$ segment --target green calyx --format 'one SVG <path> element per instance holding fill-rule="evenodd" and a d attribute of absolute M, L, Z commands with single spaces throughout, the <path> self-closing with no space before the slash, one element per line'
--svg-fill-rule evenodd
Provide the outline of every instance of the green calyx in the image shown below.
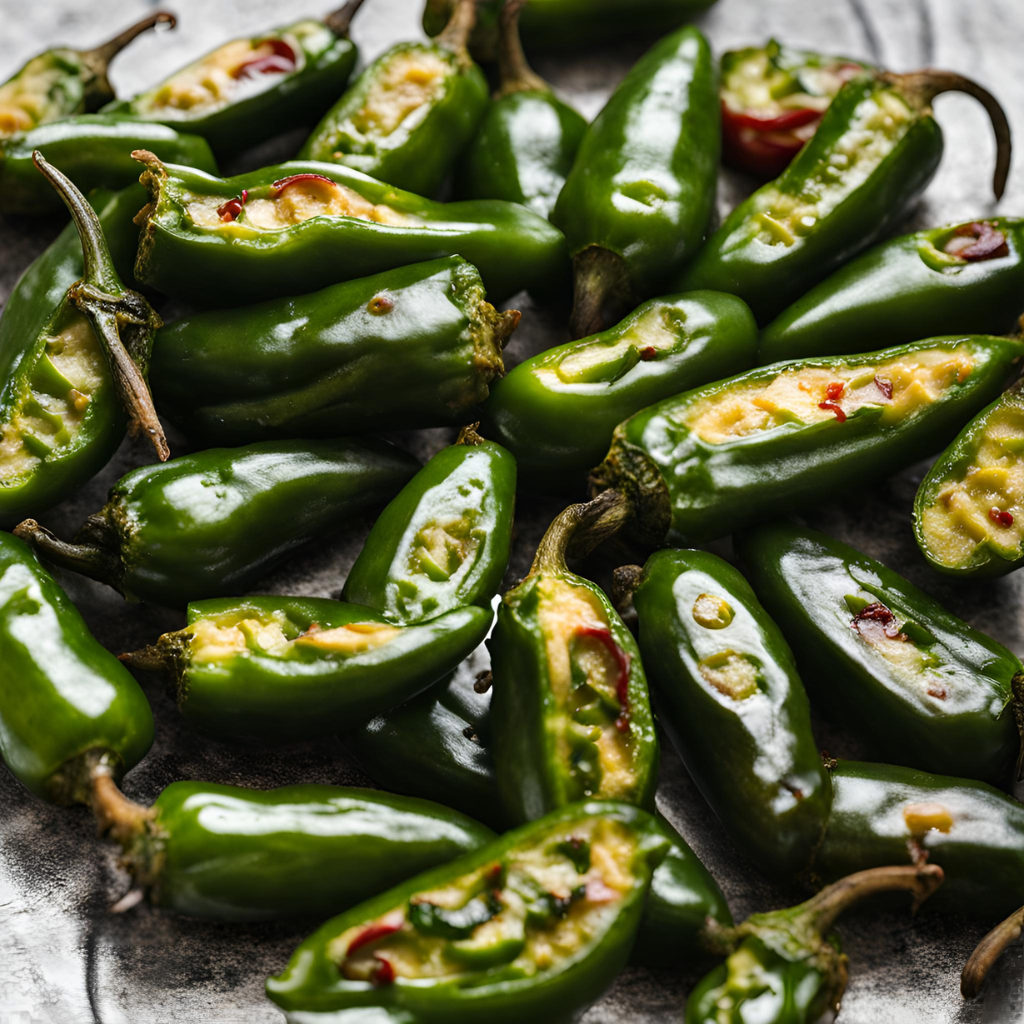
<path fill-rule="evenodd" d="M 612 488 L 624 496 L 629 510 L 630 531 L 641 542 L 656 547 L 662 545 L 671 525 L 671 500 L 668 489 L 657 467 L 641 449 L 625 441 L 617 430 L 606 458 L 590 475 L 590 491 L 596 496 Z"/>
<path fill-rule="evenodd" d="M 608 489 L 588 503 L 569 506 L 553 520 L 538 547 L 527 579 L 546 574 L 557 575 L 567 573 L 566 559 L 583 557 L 621 529 L 629 516 L 629 505 L 624 495 L 618 491 Z"/>

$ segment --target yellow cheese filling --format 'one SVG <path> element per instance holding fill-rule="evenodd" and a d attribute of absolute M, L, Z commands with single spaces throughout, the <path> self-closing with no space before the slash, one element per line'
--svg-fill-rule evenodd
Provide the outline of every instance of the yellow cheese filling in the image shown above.
<path fill-rule="evenodd" d="M 432 100 L 442 86 L 450 68 L 449 63 L 440 55 L 429 50 L 415 50 L 400 53 L 390 61 L 374 82 L 361 109 L 351 119 L 350 126 L 357 134 L 384 136 L 390 135 L 409 117 Z"/>
<path fill-rule="evenodd" d="M 16 77 L 0 87 L 0 136 L 6 136 L 31 129 L 49 118 L 52 107 L 51 92 L 59 83 L 66 73 L 59 67 L 55 66 L 51 57 L 41 55 L 32 59 Z"/>
<path fill-rule="evenodd" d="M 908 829 L 914 837 L 921 837 L 933 829 L 943 833 L 948 833 L 953 829 L 954 821 L 952 813 L 942 804 L 935 802 L 925 802 L 905 805 L 903 812 L 904 821 Z"/>

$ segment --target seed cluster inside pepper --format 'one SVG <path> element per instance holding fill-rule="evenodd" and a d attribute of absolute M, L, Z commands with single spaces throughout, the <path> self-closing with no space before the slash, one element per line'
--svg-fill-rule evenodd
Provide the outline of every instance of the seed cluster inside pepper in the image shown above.
<path fill-rule="evenodd" d="M 959 226 L 943 247 L 943 252 L 969 262 L 979 262 L 1004 257 L 1009 254 L 1009 246 L 1005 234 L 988 222 L 982 221 Z"/>

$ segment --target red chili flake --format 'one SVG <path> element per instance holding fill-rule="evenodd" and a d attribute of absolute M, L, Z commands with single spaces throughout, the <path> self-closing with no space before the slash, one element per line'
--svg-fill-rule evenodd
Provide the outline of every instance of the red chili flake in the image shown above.
<path fill-rule="evenodd" d="M 895 616 L 889 608 L 880 602 L 874 602 L 862 609 L 853 619 L 852 626 L 857 632 L 862 632 L 862 627 L 869 623 L 878 623 L 887 638 L 905 641 L 909 639 L 904 633 L 900 632 L 895 624 Z"/>
<path fill-rule="evenodd" d="M 306 172 L 294 175 L 276 181 L 271 185 L 270 198 L 275 199 L 280 196 L 284 190 L 300 182 L 314 180 L 325 182 L 332 186 L 336 184 L 333 180 L 321 174 L 311 173 Z"/>
<path fill-rule="evenodd" d="M 887 400 L 891 400 L 893 396 L 893 385 L 891 380 L 875 375 L 874 379 L 874 383 L 879 390 Z"/>
<path fill-rule="evenodd" d="M 988 513 L 989 518 L 998 525 L 1004 527 L 1008 527 L 1012 525 L 1014 521 L 1013 515 L 1009 512 L 992 506 Z"/>
<path fill-rule="evenodd" d="M 231 72 L 234 79 L 253 78 L 262 74 L 286 74 L 294 71 L 298 63 L 294 49 L 282 39 L 267 39 L 259 42 L 259 49 L 270 47 L 271 51 L 240 64 Z"/>
<path fill-rule="evenodd" d="M 926 691 L 928 695 L 938 699 L 945 700 L 948 696 L 948 691 L 946 687 L 940 683 L 936 682 L 933 682 Z"/>
<path fill-rule="evenodd" d="M 380 920 L 364 928 L 350 943 L 345 956 L 350 957 L 360 948 L 392 934 L 400 930 L 402 926 L 401 922 L 390 922 L 386 920 Z"/>
<path fill-rule="evenodd" d="M 654 358 L 656 354 L 656 349 L 652 346 L 648 346 L 640 350 L 639 355 L 641 360 L 648 361 Z"/>
<path fill-rule="evenodd" d="M 240 196 L 234 198 L 226 202 L 217 209 L 217 213 L 221 220 L 225 222 L 231 222 L 237 219 L 248 199 L 248 190 L 243 190 Z"/>
<path fill-rule="evenodd" d="M 577 631 L 576 636 L 592 638 L 601 643 L 612 655 L 618 665 L 618 674 L 616 682 L 616 695 L 620 705 L 621 711 L 615 723 L 617 729 L 624 733 L 629 731 L 630 725 L 629 693 L 630 669 L 631 657 L 616 643 L 609 629 L 593 627 L 583 627 Z"/>
<path fill-rule="evenodd" d="M 1010 251 L 1005 235 L 990 223 L 982 221 L 959 226 L 944 247 L 946 253 L 971 262 L 977 262 L 1007 256 Z"/>
<path fill-rule="evenodd" d="M 787 110 L 777 114 L 764 115 L 750 110 L 737 111 L 723 102 L 723 115 L 734 127 L 750 129 L 761 132 L 787 131 L 821 120 L 822 112 L 811 108 L 802 108 Z"/>
<path fill-rule="evenodd" d="M 374 960 L 378 963 L 370 980 L 374 987 L 385 987 L 393 984 L 395 980 L 395 973 L 392 964 L 386 959 L 378 954 L 374 954 Z"/>
<path fill-rule="evenodd" d="M 842 382 L 833 382 L 828 385 L 826 389 L 826 400 L 818 404 L 819 409 L 830 411 L 834 414 L 838 423 L 842 423 L 846 421 L 847 417 L 845 411 L 838 405 L 838 401 L 842 396 L 845 390 L 845 384 Z"/>

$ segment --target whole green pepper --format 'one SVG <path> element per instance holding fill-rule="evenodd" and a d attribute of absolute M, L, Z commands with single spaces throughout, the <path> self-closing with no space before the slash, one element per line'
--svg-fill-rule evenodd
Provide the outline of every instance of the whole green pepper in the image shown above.
<path fill-rule="evenodd" d="M 630 805 L 595 802 L 571 805 L 508 834 L 445 867 L 425 873 L 329 921 L 299 946 L 284 973 L 267 981 L 268 996 L 287 1011 L 338 1011 L 377 1006 L 397 1020 L 454 1023 L 487 1020 L 499 1024 L 519 1024 L 528 1019 L 564 1024 L 601 995 L 628 960 L 654 869 L 669 845 L 653 817 Z"/>
<path fill-rule="evenodd" d="M 574 109 L 557 98 L 549 85 L 530 68 L 520 41 L 518 22 L 527 0 L 508 0 L 501 9 L 500 84 L 462 161 L 458 177 L 458 193 L 468 199 L 499 199 L 521 203 L 543 217 L 549 217 L 572 166 L 587 125 L 586 120 Z"/>
<path fill-rule="evenodd" d="M 491 728 L 498 788 L 508 818 L 514 822 L 529 821 L 565 804 L 588 798 L 622 800 L 653 809 L 659 762 L 659 750 L 640 653 L 632 636 L 599 586 L 567 570 L 566 553 L 574 539 L 616 526 L 604 517 L 609 501 L 600 497 L 588 505 L 570 506 L 553 521 L 539 546 L 528 576 L 503 596 L 490 646 L 494 689 Z"/>
<path fill-rule="evenodd" d="M 747 300 L 761 324 L 771 320 L 804 292 L 890 230 L 929 183 L 941 160 L 944 139 L 930 107 L 935 96 L 946 91 L 964 91 L 983 103 L 996 131 L 997 157 L 993 188 L 998 199 L 1004 191 L 1010 158 L 1010 136 L 1005 114 L 991 95 L 975 83 L 951 72 L 927 70 L 904 75 L 868 71 L 846 83 L 827 109 L 814 136 L 782 174 L 738 205 L 675 282 L 680 289 L 706 288 L 730 292 Z"/>
<path fill-rule="evenodd" d="M 787 876 L 808 866 L 828 820 L 831 790 L 811 729 L 809 704 L 788 645 L 741 575 L 720 558 L 702 551 L 661 551 L 649 558 L 633 594 L 639 624 L 640 648 L 654 684 L 657 708 L 687 769 L 738 848 L 768 875 Z"/>
<path fill-rule="evenodd" d="M 1001 333 L 1011 328 L 1024 306 L 1024 218 L 995 218 L 925 230 L 883 242 L 835 272 L 781 313 L 761 332 L 759 362 L 766 363 L 802 357 L 852 353 L 865 349 L 901 344 L 937 333 L 978 332 Z"/>
<path fill-rule="evenodd" d="M 190 600 L 242 591 L 302 544 L 324 537 L 347 517 L 381 504 L 411 478 L 419 463 L 395 446 L 372 439 L 267 442 L 236 449 L 211 449 L 129 472 L 111 490 L 106 507 L 88 518 L 72 544 L 60 540 L 33 520 L 25 520 L 15 530 L 49 560 L 113 587 L 128 598 L 181 607 Z"/>
<path fill-rule="evenodd" d="M 992 967 L 1008 946 L 1019 939 L 1024 929 L 1024 908 L 1020 908 L 989 932 L 980 942 L 965 965 L 961 975 L 961 995 L 969 999 L 978 995 L 987 976 Z"/>
<path fill-rule="evenodd" d="M 13 75 L 0 85 L 0 139 L 32 129 L 44 123 L 94 111 L 115 97 L 107 75 L 108 65 L 116 55 L 141 34 L 161 24 L 173 28 L 176 23 L 174 16 L 166 12 L 159 11 L 139 21 L 104 44 L 89 50 L 76 50 L 64 47 L 53 48 L 35 56 Z"/>
<path fill-rule="evenodd" d="M 1021 739 L 1015 715 L 1015 690 L 1024 694 L 1024 666 L 1010 651 L 943 608 L 941 604 L 880 563 L 827 536 L 789 523 L 774 523 L 738 535 L 736 545 L 755 591 L 792 645 L 813 700 L 839 724 L 861 739 L 879 760 L 1006 784 L 1021 752 Z"/>
<path fill-rule="evenodd" d="M 521 289 L 551 290 L 565 279 L 567 260 L 564 236 L 546 221 L 517 204 L 489 201 L 441 204 L 398 190 L 341 165 L 294 161 L 224 181 L 181 166 L 164 167 L 155 157 L 140 150 L 137 156 L 147 167 L 141 179 L 150 189 L 151 202 L 140 215 L 142 232 L 136 270 L 138 279 L 171 296 L 223 306 L 312 291 L 337 282 L 456 253 L 477 267 L 494 302 L 502 301 Z"/>
<path fill-rule="evenodd" d="M 395 45 L 364 70 L 352 86 L 327 113 L 299 151 L 298 159 L 344 164 L 394 186 L 426 196 L 435 196 L 475 133 L 488 103 L 488 81 L 470 56 L 465 45 L 475 22 L 475 0 L 459 0 L 446 28 L 434 42 L 412 42 Z"/>
<path fill-rule="evenodd" d="M 348 37 L 350 22 L 364 0 L 349 0 L 343 7 L 321 19 L 306 19 L 256 35 L 227 42 L 133 98 L 109 103 L 102 111 L 135 120 L 160 122 L 206 138 L 218 154 L 233 154 L 302 123 L 312 123 L 345 87 L 358 57 L 358 50 Z"/>
<path fill-rule="evenodd" d="M 694 27 L 685 27 L 661 40 L 633 67 L 584 135 L 574 164 L 552 214 L 552 221 L 564 230 L 574 262 L 574 306 L 571 327 L 575 339 L 603 330 L 645 299 L 662 293 L 700 244 L 714 211 L 720 140 L 716 66 L 705 38 Z"/>
<path fill-rule="evenodd" d="M 699 543 L 795 509 L 899 469 L 934 451 L 970 417 L 997 395 L 1024 354 L 1024 339 L 969 336 L 929 339 L 875 353 L 773 364 L 666 400 L 631 417 L 616 429 L 609 454 L 591 476 L 595 488 L 620 488 L 632 506 L 632 533 L 653 545 Z"/>
<path fill-rule="evenodd" d="M 355 431 L 414 428 L 465 423 L 488 394 L 488 383 L 503 370 L 501 350 L 520 319 L 517 311 L 498 313 L 484 298 L 484 289 L 476 269 L 456 255 L 344 283 L 307 295 L 274 300 L 243 308 L 193 314 L 164 327 L 157 335 L 150 375 L 160 408 L 191 437 L 210 443 L 243 443 L 274 437 L 340 436 Z"/>
<path fill-rule="evenodd" d="M 9 534 L 0 532 L 0 661 L 3 665 L 4 685 L 0 689 L 0 753 L 12 773 L 36 796 L 58 803 L 87 800 L 82 787 L 88 759 L 103 759 L 110 773 L 119 776 L 143 759 L 153 740 L 153 718 L 147 699 L 130 674 L 93 638 L 77 609 L 24 543 Z"/>
<path fill-rule="evenodd" d="M 601 462 L 618 423 L 651 404 L 694 387 L 745 370 L 756 362 L 757 329 L 751 313 L 742 300 L 717 292 L 696 292 L 650 300 L 604 333 L 555 347 L 526 360 L 495 384 L 483 409 L 486 432 L 514 452 L 523 475 L 536 485 L 558 489 L 578 484 L 586 470 Z"/>

